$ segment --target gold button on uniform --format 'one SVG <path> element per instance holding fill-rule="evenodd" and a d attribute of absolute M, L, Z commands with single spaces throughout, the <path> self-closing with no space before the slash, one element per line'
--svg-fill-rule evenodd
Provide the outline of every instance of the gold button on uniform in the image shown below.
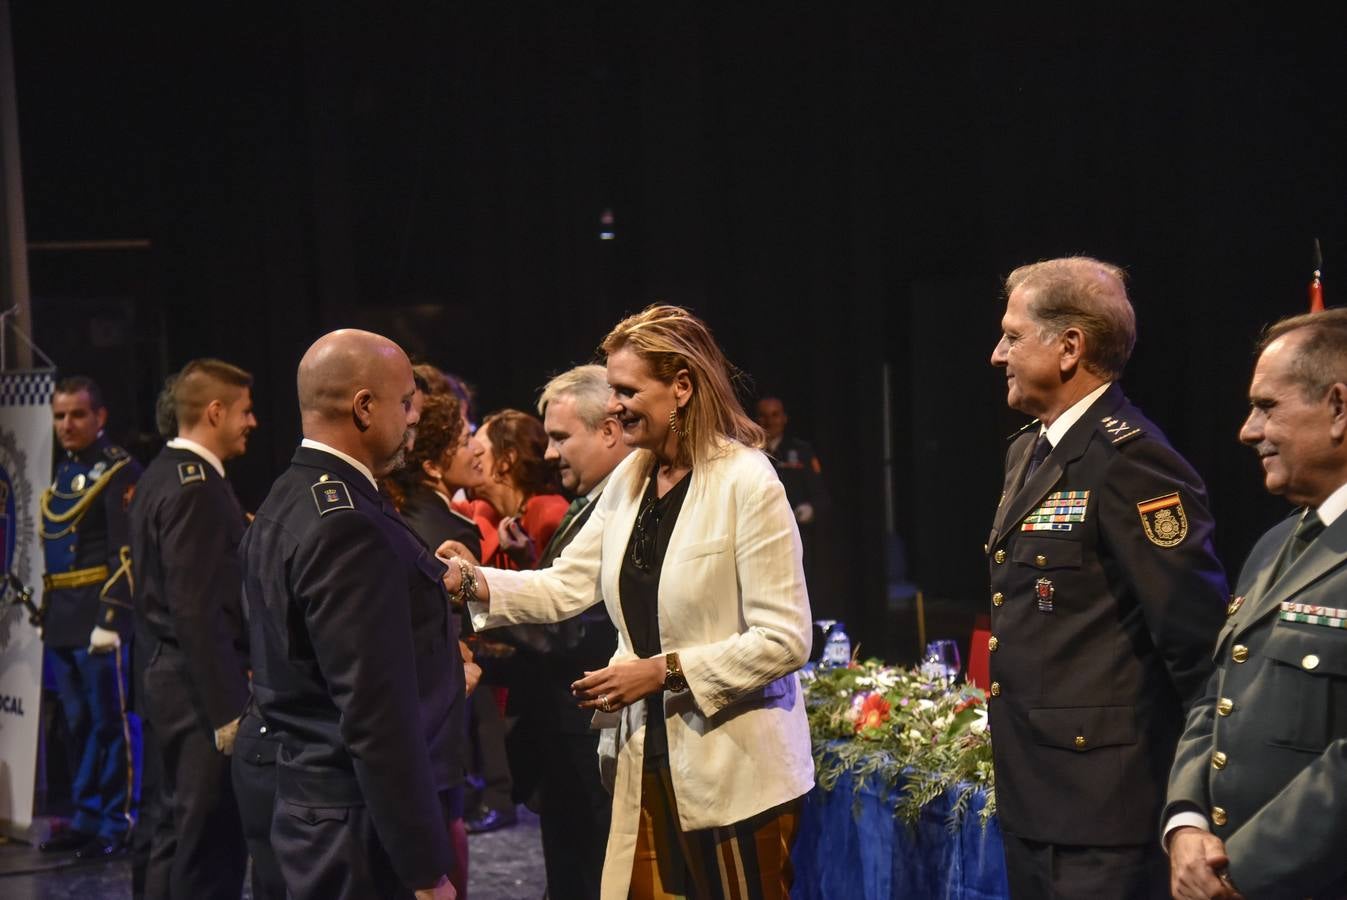
<path fill-rule="evenodd" d="M 1035 557 L 1035 564 L 1040 567 L 1046 566 L 1048 562 L 1047 557 L 1041 554 Z"/>
<path fill-rule="evenodd" d="M 994 606 L 999 607 L 1004 603 L 1004 596 L 1000 591 L 993 594 L 991 599 Z"/>
<path fill-rule="evenodd" d="M 997 637 L 991 636 L 988 640 L 988 647 L 989 651 L 994 652 L 998 649 L 999 641 Z"/>
<path fill-rule="evenodd" d="M 1222 716 L 1229 716 L 1233 710 L 1234 706 L 1233 700 L 1226 698 L 1222 698 L 1218 701 L 1217 708 L 1217 712 Z"/>
<path fill-rule="evenodd" d="M 1248 648 L 1244 645 L 1236 644 L 1232 649 L 1231 653 L 1233 661 L 1237 663 L 1242 663 L 1247 660 L 1249 652 Z"/>
<path fill-rule="evenodd" d="M 1074 738 L 1074 744 L 1077 749 L 1084 749 L 1087 742 L 1085 736 L 1079 735 Z"/>
<path fill-rule="evenodd" d="M 1217 751 L 1213 753 L 1211 763 L 1212 767 L 1218 770 L 1222 769 L 1226 766 L 1228 759 L 1227 755 L 1221 751 Z"/>
<path fill-rule="evenodd" d="M 1314 654 L 1308 654 L 1303 658 L 1301 663 L 1303 668 L 1311 671 L 1317 668 L 1320 664 L 1320 660 L 1318 656 Z"/>
<path fill-rule="evenodd" d="M 998 564 L 1003 564 L 1006 558 L 1006 553 L 1004 549 L 998 549 L 994 555 L 994 561 Z"/>
<path fill-rule="evenodd" d="M 988 544 L 984 542 L 983 548 L 984 554 L 988 553 L 990 548 Z"/>
<path fill-rule="evenodd" d="M 1224 826 L 1227 822 L 1228 817 L 1226 811 L 1220 807 L 1212 807 L 1210 816 L 1213 823 L 1218 826 Z"/>
<path fill-rule="evenodd" d="M 1000 695 L 1001 689 L 999 682 L 993 681 L 989 688 L 991 696 L 996 697 Z"/>

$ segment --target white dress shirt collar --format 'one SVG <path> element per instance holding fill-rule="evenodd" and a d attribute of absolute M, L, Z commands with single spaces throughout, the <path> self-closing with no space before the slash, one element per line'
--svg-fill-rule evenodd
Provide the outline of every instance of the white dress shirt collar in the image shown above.
<path fill-rule="evenodd" d="M 223 478 L 225 474 L 223 463 L 213 452 L 199 443 L 183 437 L 176 437 L 167 441 L 166 446 L 173 449 L 186 450 L 196 455 L 209 464 Z"/>
<path fill-rule="evenodd" d="M 1347 510 L 1347 483 L 1344 483 L 1328 496 L 1319 506 L 1316 510 L 1325 527 L 1330 525 Z"/>
<path fill-rule="evenodd" d="M 378 490 L 377 482 L 372 472 L 367 466 L 344 452 L 318 441 L 305 437 L 301 442 L 302 447 L 316 450 L 333 455 L 350 465 L 367 478 L 376 491 Z"/>
<path fill-rule="evenodd" d="M 1079 400 L 1064 412 L 1049 426 L 1040 428 L 1040 433 L 1046 435 L 1050 444 L 1055 448 L 1072 426 L 1076 424 L 1094 402 L 1111 386 L 1112 382 L 1108 382 L 1095 389 Z"/>

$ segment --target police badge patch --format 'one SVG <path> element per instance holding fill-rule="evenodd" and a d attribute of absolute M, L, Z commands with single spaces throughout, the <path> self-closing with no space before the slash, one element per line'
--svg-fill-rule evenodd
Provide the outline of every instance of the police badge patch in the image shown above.
<path fill-rule="evenodd" d="M 355 508 L 346 486 L 343 482 L 331 479 L 312 484 L 311 488 L 319 514 L 322 516 L 334 510 Z"/>
<path fill-rule="evenodd" d="M 1145 535 L 1153 543 L 1161 547 L 1173 547 L 1182 542 L 1188 533 L 1188 524 L 1179 493 L 1170 494 L 1137 503 L 1137 509 Z"/>

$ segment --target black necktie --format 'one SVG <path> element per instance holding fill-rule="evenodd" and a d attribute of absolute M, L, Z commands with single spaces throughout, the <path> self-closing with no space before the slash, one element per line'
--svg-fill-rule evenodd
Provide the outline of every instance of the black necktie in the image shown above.
<path fill-rule="evenodd" d="M 1027 482 L 1046 459 L 1052 450 L 1052 445 L 1045 432 L 1040 434 L 1032 450 L 1024 476 L 1024 482 Z"/>
<path fill-rule="evenodd" d="M 1308 510 L 1295 530 L 1288 542 L 1279 565 L 1275 581 L 1283 576 L 1295 563 L 1319 534 L 1323 532 L 1326 526 L 1315 510 Z"/>

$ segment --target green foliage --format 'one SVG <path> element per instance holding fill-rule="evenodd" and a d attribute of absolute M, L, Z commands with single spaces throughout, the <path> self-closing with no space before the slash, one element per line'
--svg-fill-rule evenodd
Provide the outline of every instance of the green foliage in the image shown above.
<path fill-rule="evenodd" d="M 832 791 L 844 773 L 853 774 L 856 790 L 872 778 L 899 793 L 895 816 L 914 827 L 924 807 L 952 791 L 953 803 L 947 824 L 951 831 L 959 827 L 978 791 L 987 793 L 979 816 L 984 827 L 995 809 L 992 759 L 984 692 L 969 684 L 952 687 L 926 679 L 919 671 L 888 667 L 874 659 L 841 668 L 817 669 L 803 679 L 818 784 Z"/>

